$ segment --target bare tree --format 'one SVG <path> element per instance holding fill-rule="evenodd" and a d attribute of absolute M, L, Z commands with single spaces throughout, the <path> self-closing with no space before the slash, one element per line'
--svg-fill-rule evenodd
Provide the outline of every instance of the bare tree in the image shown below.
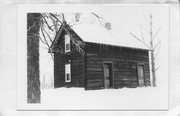
<path fill-rule="evenodd" d="M 78 12 L 70 14 L 73 16 L 73 17 L 71 22 L 67 22 L 67 20 L 65 18 L 64 13 L 41 13 L 40 16 L 41 16 L 40 23 L 40 34 L 31 34 L 31 36 L 33 36 L 38 37 L 41 42 L 47 47 L 44 47 L 48 50 L 51 55 L 52 59 L 54 59 L 52 52 L 52 50 L 51 45 L 57 34 L 60 27 L 61 26 L 63 25 L 67 27 L 73 27 L 75 25 L 80 23 L 80 17 L 82 14 Z M 82 49 L 85 44 L 83 41 L 81 41 L 77 40 L 77 36 L 76 35 L 71 33 L 65 28 L 64 28 L 69 35 L 72 42 L 76 47 L 77 51 L 83 55 L 84 53 L 83 49 Z M 104 27 L 105 27 L 103 23 L 102 24 L 103 17 L 100 16 L 92 12 L 91 14 L 97 18 L 100 24 Z M 29 26 L 27 30 L 29 31 L 37 22 L 34 22 L 34 23 L 30 28 Z"/>
<path fill-rule="evenodd" d="M 142 26 L 141 29 L 141 38 L 137 37 L 137 36 L 130 32 L 131 35 L 137 40 L 143 44 L 147 47 L 151 49 L 150 54 L 151 52 L 151 64 L 152 70 L 151 68 L 152 74 L 152 81 L 153 87 L 156 87 L 157 86 L 156 81 L 156 72 L 160 67 L 160 66 L 156 68 L 155 64 L 155 60 L 159 52 L 160 48 L 161 40 L 159 40 L 156 44 L 154 40 L 157 35 L 159 32 L 161 28 L 160 26 L 155 33 L 154 33 L 152 29 L 153 25 L 152 18 L 153 18 L 152 14 L 150 14 L 149 27 L 149 31 L 145 30 L 146 31 L 147 31 L 150 36 L 149 41 L 147 42 L 146 43 L 142 29 Z"/>
<path fill-rule="evenodd" d="M 60 28 L 60 26 L 62 26 L 66 27 L 65 30 L 70 36 L 70 38 L 72 42 L 76 47 L 77 51 L 83 55 L 84 54 L 83 47 L 86 44 L 82 41 L 80 41 L 77 39 L 77 35 L 74 34 L 69 32 L 68 28 L 69 28 L 77 24 L 79 24 L 81 13 L 77 12 L 79 13 L 72 13 L 72 15 L 74 18 L 73 17 L 72 22 L 67 22 L 63 13 L 29 13 L 27 17 L 28 21 L 27 28 L 27 37 L 28 47 L 27 45 L 28 53 L 28 60 L 27 58 L 28 66 L 28 86 L 27 90 L 28 94 L 27 99 L 28 97 L 28 103 L 40 103 L 40 86 L 39 63 L 39 42 L 42 42 L 46 47 L 48 53 L 48 50 L 54 62 L 54 57 L 52 51 L 53 48 L 51 47 L 52 43 L 57 35 Z M 101 24 L 101 19 L 99 19 L 100 17 L 96 14 L 94 12 L 93 16 L 94 14 L 98 19 Z"/>
<path fill-rule="evenodd" d="M 38 39 L 40 24 L 40 20 L 41 18 L 39 13 L 28 13 L 27 16 L 27 66 L 28 64 L 27 71 L 27 102 L 30 103 L 40 103 L 40 88 L 39 71 L 39 39 Z"/>
<path fill-rule="evenodd" d="M 69 28 L 74 25 L 74 23 L 72 24 L 68 24 L 63 13 L 59 14 L 55 13 L 46 13 L 42 14 L 42 20 L 43 18 L 41 28 L 41 32 L 43 36 L 43 38 L 41 38 L 41 40 L 45 45 L 46 43 L 47 48 L 48 48 L 50 53 L 51 53 L 52 58 L 53 58 L 52 49 L 54 48 L 51 48 L 52 41 L 54 40 L 56 35 L 58 34 L 58 31 L 60 27 L 61 26 L 67 27 L 65 28 L 64 28 L 66 32 L 70 35 L 70 38 L 72 42 L 76 47 L 77 50 L 82 54 L 84 54 L 84 52 L 82 48 L 82 45 L 83 47 L 85 43 L 81 42 L 83 41 L 78 41 L 76 35 L 69 32 L 69 30 L 67 28 Z M 76 13 L 75 12 L 74 17 L 75 22 L 79 21 L 80 13 Z M 52 33 L 53 35 L 53 37 L 49 34 Z M 46 20 L 49 19 L 49 21 Z"/>

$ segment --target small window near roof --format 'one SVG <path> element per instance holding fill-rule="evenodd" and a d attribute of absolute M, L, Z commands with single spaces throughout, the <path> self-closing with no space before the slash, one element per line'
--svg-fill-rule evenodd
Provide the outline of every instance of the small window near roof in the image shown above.
<path fill-rule="evenodd" d="M 65 52 L 70 52 L 70 36 L 69 35 L 65 35 Z"/>
<path fill-rule="evenodd" d="M 66 64 L 65 67 L 65 82 L 71 82 L 71 65 L 70 64 Z"/>

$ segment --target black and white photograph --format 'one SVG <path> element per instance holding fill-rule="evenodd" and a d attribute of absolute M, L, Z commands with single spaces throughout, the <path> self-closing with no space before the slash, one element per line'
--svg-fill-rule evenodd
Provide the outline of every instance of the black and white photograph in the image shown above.
<path fill-rule="evenodd" d="M 0 0 L 0 116 L 180 116 L 180 33 L 180 7 L 179 0 L 4 0 Z"/>
<path fill-rule="evenodd" d="M 170 30 L 170 8 L 168 4 L 161 5 L 145 4 L 129 5 L 124 5 L 45 5 L 32 7 L 26 6 L 27 7 L 20 6 L 18 10 L 18 44 L 18 53 L 17 58 L 18 69 L 17 73 L 18 78 L 17 85 L 17 109 L 22 110 L 109 110 L 122 111 L 126 110 L 149 111 L 155 110 L 166 111 L 169 107 L 169 52 Z"/>

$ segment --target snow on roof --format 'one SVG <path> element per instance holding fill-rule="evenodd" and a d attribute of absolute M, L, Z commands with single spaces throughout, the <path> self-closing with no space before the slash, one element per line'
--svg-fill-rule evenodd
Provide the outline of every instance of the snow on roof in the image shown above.
<path fill-rule="evenodd" d="M 118 30 L 109 30 L 102 26 L 103 25 L 86 24 L 79 24 L 72 27 L 72 28 L 80 37 L 83 41 L 88 42 L 104 44 L 112 45 L 117 46 L 128 47 L 132 48 L 143 49 L 149 50 L 151 49 L 147 47 L 143 44 L 137 40 L 132 38 L 125 38 L 121 37 L 121 32 L 118 32 Z"/>

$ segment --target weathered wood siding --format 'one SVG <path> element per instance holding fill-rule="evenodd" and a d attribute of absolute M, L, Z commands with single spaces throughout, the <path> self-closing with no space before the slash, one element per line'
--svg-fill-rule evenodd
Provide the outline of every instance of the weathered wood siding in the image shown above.
<path fill-rule="evenodd" d="M 65 62 L 67 62 L 65 55 L 64 55 L 60 53 L 54 53 L 54 86 L 55 88 L 60 87 L 64 87 L 65 85 Z"/>
<path fill-rule="evenodd" d="M 74 46 L 71 42 L 71 52 L 69 53 L 65 53 L 64 55 L 64 37 L 65 32 L 63 32 L 64 34 L 62 34 L 61 39 L 58 41 L 57 46 L 58 44 L 60 49 L 59 51 L 54 53 L 54 84 L 55 88 L 60 87 L 84 87 L 84 58 L 80 53 L 79 54 L 75 48 L 75 44 Z M 65 64 L 66 64 L 69 63 L 71 64 L 71 82 L 65 82 Z"/>
<path fill-rule="evenodd" d="M 87 73 L 85 81 L 86 85 L 86 89 L 97 89 L 104 88 L 104 81 L 103 66 L 103 62 L 108 61 L 112 61 L 113 63 L 113 88 L 130 87 L 137 87 L 138 85 L 137 66 L 139 62 L 145 66 L 145 86 L 151 85 L 150 84 L 150 79 L 149 64 L 149 60 L 148 51 L 146 50 L 142 50 L 129 48 L 117 47 L 102 45 L 87 42 L 86 45 L 87 43 L 86 51 L 87 53 L 86 58 L 87 56 L 86 67 L 87 67 L 86 72 Z"/>
<path fill-rule="evenodd" d="M 78 87 L 84 87 L 84 79 L 85 73 L 84 56 L 77 51 L 74 44 L 72 44 L 71 46 L 71 50 L 72 49 L 74 50 L 72 51 L 70 56 L 71 64 L 71 73 L 72 77 L 71 80 L 72 78 L 71 82 L 72 82 L 71 86 Z"/>

